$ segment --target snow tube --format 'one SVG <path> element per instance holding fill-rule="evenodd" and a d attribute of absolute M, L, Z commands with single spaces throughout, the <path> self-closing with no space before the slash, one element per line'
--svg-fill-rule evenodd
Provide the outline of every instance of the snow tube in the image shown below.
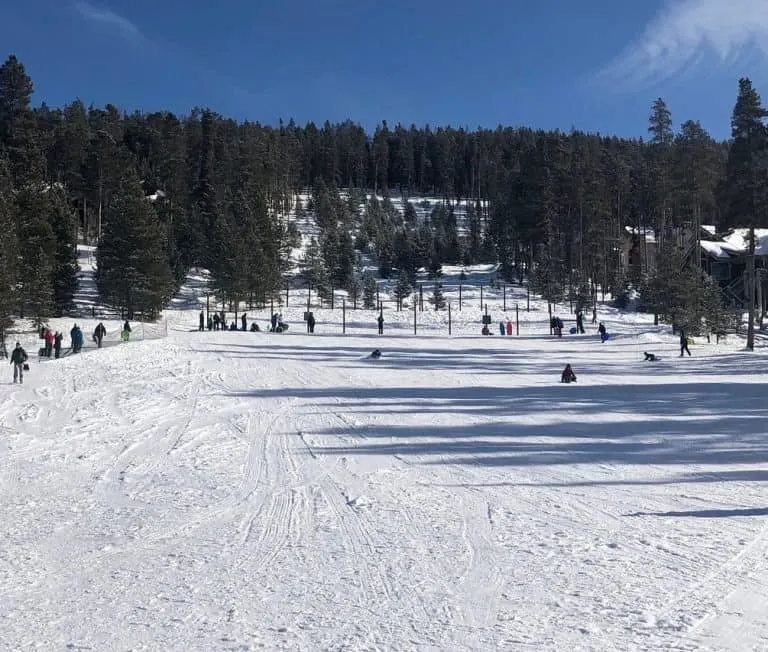
<path fill-rule="evenodd" d="M 601 335 L 601 341 L 604 342 L 609 339 L 609 335 L 606 333 L 602 334 Z"/>
<path fill-rule="evenodd" d="M 576 327 L 572 327 L 569 329 L 569 333 L 571 334 L 575 334 L 577 333 L 577 329 Z"/>

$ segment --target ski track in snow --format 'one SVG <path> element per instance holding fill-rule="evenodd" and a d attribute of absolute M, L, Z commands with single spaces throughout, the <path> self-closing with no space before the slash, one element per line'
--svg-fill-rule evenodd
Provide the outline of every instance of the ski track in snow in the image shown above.
<path fill-rule="evenodd" d="M 0 639 L 8 649 L 42 649 L 555 650 L 765 649 L 768 645 L 768 511 L 764 511 L 765 454 L 763 350 L 744 358 L 737 345 L 695 347 L 693 359 L 674 360 L 675 338 L 638 319 L 613 317 L 616 339 L 603 346 L 585 338 L 376 338 L 385 355 L 375 363 L 364 358 L 375 337 L 189 332 L 197 312 L 176 312 L 168 340 L 137 342 L 33 366 L 23 386 L 0 385 L 0 498 L 4 515 L 0 556 Z M 556 381 L 565 356 L 578 369 L 579 386 L 560 386 Z M 649 346 L 663 354 L 665 363 L 651 368 L 636 361 Z"/>

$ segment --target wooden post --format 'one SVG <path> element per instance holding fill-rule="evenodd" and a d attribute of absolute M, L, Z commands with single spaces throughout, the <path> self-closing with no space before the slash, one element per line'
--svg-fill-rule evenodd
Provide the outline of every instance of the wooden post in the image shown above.
<path fill-rule="evenodd" d="M 308 284 L 307 293 L 307 312 L 311 311 L 310 310 L 311 289 L 311 288 L 310 284 L 309 286 Z"/>
<path fill-rule="evenodd" d="M 503 287 L 503 311 L 506 312 L 506 285 L 504 282 Z"/>
<path fill-rule="evenodd" d="M 376 289 L 376 302 L 379 307 L 380 308 L 381 308 L 381 304 L 379 294 L 379 286 L 377 282 Z"/>
<path fill-rule="evenodd" d="M 462 307 L 462 285 L 460 282 L 459 289 L 459 311 L 461 311 Z"/>
<path fill-rule="evenodd" d="M 423 312 L 423 284 L 419 283 L 419 310 Z"/>
<path fill-rule="evenodd" d="M 415 301 L 414 304 L 414 336 L 417 332 L 417 306 Z"/>
<path fill-rule="evenodd" d="M 483 305 L 483 286 L 481 283 L 480 288 L 480 297 L 481 309 Z"/>
<path fill-rule="evenodd" d="M 519 308 L 517 304 L 515 305 L 516 321 L 516 333 L 519 337 L 520 332 L 519 319 Z"/>
<path fill-rule="evenodd" d="M 448 327 L 449 335 L 453 334 L 452 333 L 451 309 L 451 304 L 449 301 L 448 306 Z"/>
<path fill-rule="evenodd" d="M 345 298 L 342 298 L 342 333 L 345 334 L 346 330 L 346 322 L 345 315 L 346 311 L 345 306 Z"/>
<path fill-rule="evenodd" d="M 552 306 L 550 302 L 548 302 L 548 306 L 549 324 L 549 330 L 551 336 L 553 334 L 552 323 Z"/>
<path fill-rule="evenodd" d="M 289 287 L 290 286 L 286 285 L 286 297 L 285 304 L 287 308 L 289 304 Z"/>
<path fill-rule="evenodd" d="M 530 312 L 530 290 L 528 285 L 526 285 L 527 293 L 527 305 L 526 312 Z"/>

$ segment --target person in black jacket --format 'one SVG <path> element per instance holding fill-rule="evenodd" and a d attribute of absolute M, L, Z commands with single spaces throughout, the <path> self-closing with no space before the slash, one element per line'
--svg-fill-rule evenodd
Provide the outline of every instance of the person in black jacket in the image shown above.
<path fill-rule="evenodd" d="M 684 357 L 684 352 L 687 352 L 690 357 L 691 353 L 688 347 L 688 339 L 685 334 L 684 330 L 680 329 L 680 351 L 681 349 L 680 357 Z"/>
<path fill-rule="evenodd" d="M 380 311 L 380 313 L 377 319 L 378 327 L 378 334 L 382 335 L 383 334 L 384 324 L 383 311 Z"/>
<path fill-rule="evenodd" d="M 28 358 L 26 351 L 22 347 L 20 343 L 16 342 L 15 348 L 10 357 L 10 362 L 13 367 L 13 382 L 23 384 L 23 377 L 24 365 Z"/>
<path fill-rule="evenodd" d="M 307 325 L 309 334 L 310 333 L 314 333 L 314 329 L 316 322 L 313 312 L 309 312 L 307 319 Z"/>
<path fill-rule="evenodd" d="M 106 328 L 101 321 L 96 327 L 94 331 L 94 339 L 96 342 L 98 348 L 102 348 L 102 342 L 103 338 L 106 334 Z"/>

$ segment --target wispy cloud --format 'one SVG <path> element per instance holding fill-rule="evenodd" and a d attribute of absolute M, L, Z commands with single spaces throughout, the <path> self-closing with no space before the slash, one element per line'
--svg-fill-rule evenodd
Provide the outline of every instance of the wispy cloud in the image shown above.
<path fill-rule="evenodd" d="M 743 56 L 757 52 L 768 61 L 768 0 L 679 0 L 667 3 L 664 8 L 645 28 L 641 37 L 600 72 L 600 78 L 616 83 L 635 87 L 661 81 L 679 75 L 705 63 L 732 64 Z"/>
<path fill-rule="evenodd" d="M 124 37 L 136 41 L 143 41 L 144 38 L 140 29 L 134 23 L 122 16 L 114 12 L 107 9 L 97 7 L 81 0 L 75 4 L 75 8 L 82 17 L 90 21 L 103 24 L 116 30 Z"/>

